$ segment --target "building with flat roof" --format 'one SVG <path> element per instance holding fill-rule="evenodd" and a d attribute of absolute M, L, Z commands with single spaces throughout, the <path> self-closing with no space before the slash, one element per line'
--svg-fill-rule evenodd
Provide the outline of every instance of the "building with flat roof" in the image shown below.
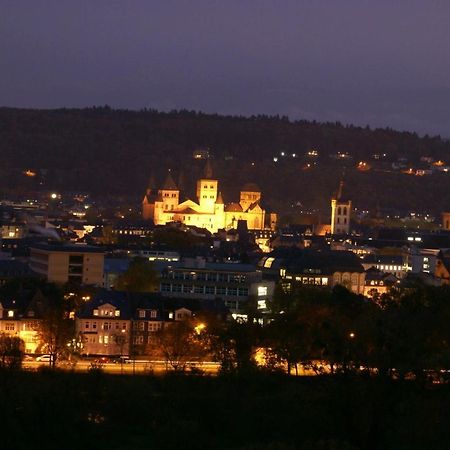
<path fill-rule="evenodd" d="M 101 286 L 103 284 L 104 252 L 102 249 L 96 247 L 84 245 L 48 244 L 46 243 L 34 244 L 30 249 L 30 254 L 29 265 L 31 270 L 37 274 L 46 278 L 49 282 L 62 283 L 72 282 L 81 284 Z"/>
<path fill-rule="evenodd" d="M 265 312 L 267 308 L 267 302 L 272 298 L 275 285 L 274 281 L 263 280 L 261 271 L 256 269 L 254 265 L 248 264 L 208 262 L 201 258 L 193 260 L 186 259 L 170 265 L 162 271 L 161 282 L 161 294 L 166 297 L 172 297 L 196 299 L 205 301 L 222 300 L 234 317 L 241 315 L 245 309 L 245 305 L 251 297 L 257 300 L 258 308 Z"/>

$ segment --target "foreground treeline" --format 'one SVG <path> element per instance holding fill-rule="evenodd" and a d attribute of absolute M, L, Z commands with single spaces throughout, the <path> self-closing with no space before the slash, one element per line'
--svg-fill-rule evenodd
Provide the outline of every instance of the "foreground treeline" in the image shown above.
<path fill-rule="evenodd" d="M 219 319 L 214 315 L 199 311 L 187 320 L 161 324 L 161 328 L 152 334 L 151 342 L 147 345 L 137 344 L 132 330 L 125 338 L 129 340 L 129 355 L 131 359 L 165 360 L 168 370 L 183 372 L 195 370 L 202 372 L 202 361 L 215 361 L 220 363 L 220 373 L 245 375 L 260 371 L 267 373 L 310 374 L 363 374 L 394 379 L 412 379 L 424 383 L 445 383 L 450 380 L 450 286 L 432 287 L 417 284 L 401 289 L 393 288 L 389 293 L 369 299 L 352 293 L 342 286 L 336 286 L 332 291 L 292 285 L 288 292 L 279 286 L 270 307 L 271 313 L 261 314 L 257 307 L 257 298 L 248 301 L 247 322 Z M 85 353 L 82 336 L 76 334 L 75 314 L 85 301 L 87 294 L 84 290 L 75 293 L 70 285 L 62 288 L 44 282 L 31 280 L 27 286 L 13 282 L 0 288 L 1 297 L 20 298 L 20 293 L 28 292 L 39 323 L 35 336 L 40 342 L 36 353 L 51 353 L 53 367 L 66 359 L 74 363 Z M 0 367 L 16 369 L 20 367 L 24 346 L 13 331 L 8 335 L 0 334 Z"/>
<path fill-rule="evenodd" d="M 397 381 L 350 376 L 288 377 L 284 375 L 222 376 L 216 377 L 173 375 L 164 377 L 108 375 L 97 371 L 85 374 L 45 370 L 38 373 L 20 372 L 0 372 L 0 426 L 2 430 L 2 448 L 21 449 L 185 449 L 287 450 L 428 449 L 447 449 L 450 436 L 450 385 L 439 385 L 427 389 L 412 381 Z"/>
<path fill-rule="evenodd" d="M 417 285 L 402 289 L 393 289 L 389 293 L 369 299 L 353 294 L 343 287 L 337 286 L 332 291 L 298 287 L 287 293 L 280 289 L 272 306 L 273 312 L 270 323 L 264 326 L 256 325 L 254 319 L 245 324 L 233 323 L 212 330 L 213 349 L 224 371 L 245 369 L 255 364 L 255 348 L 261 349 L 258 361 L 268 370 L 287 369 L 288 373 L 298 372 L 299 368 L 308 368 L 317 373 L 332 373 L 365 372 L 375 375 L 402 378 L 406 377 L 426 380 L 445 381 L 450 367 L 450 288 Z M 255 309 L 248 313 L 256 319 L 260 318 Z"/>

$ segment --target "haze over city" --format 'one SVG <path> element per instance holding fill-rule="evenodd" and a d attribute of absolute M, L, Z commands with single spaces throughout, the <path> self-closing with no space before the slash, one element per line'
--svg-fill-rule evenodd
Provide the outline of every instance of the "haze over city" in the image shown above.
<path fill-rule="evenodd" d="M 1 106 L 41 108 L 78 107 L 107 104 L 113 107 L 134 109 L 153 108 L 161 110 L 185 109 L 236 115 L 278 114 L 297 119 L 350 123 L 363 126 L 384 127 L 450 137 L 450 61 L 445 45 L 450 39 L 450 2 L 432 0 L 372 1 L 362 0 L 325 1 L 150 1 L 63 1 L 3 0 L 0 21 L 0 52 L 2 56 L 2 70 L 0 74 L 0 102 Z"/>

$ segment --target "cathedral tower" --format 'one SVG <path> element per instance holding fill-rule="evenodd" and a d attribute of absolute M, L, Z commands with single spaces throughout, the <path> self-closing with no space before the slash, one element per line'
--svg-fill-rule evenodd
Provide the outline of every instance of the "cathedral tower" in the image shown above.
<path fill-rule="evenodd" d="M 172 176 L 170 170 L 162 189 L 159 191 L 163 204 L 163 211 L 172 211 L 178 206 L 179 202 L 179 190 Z"/>
<path fill-rule="evenodd" d="M 207 213 L 214 213 L 215 205 L 217 199 L 218 185 L 218 180 L 212 178 L 212 170 L 211 165 L 209 159 L 205 167 L 204 177 L 197 181 L 197 190 L 196 192 L 201 211 Z"/>

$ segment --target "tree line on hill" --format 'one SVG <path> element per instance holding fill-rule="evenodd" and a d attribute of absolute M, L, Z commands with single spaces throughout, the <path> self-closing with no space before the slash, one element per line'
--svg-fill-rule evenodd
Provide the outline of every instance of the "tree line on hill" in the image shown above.
<path fill-rule="evenodd" d="M 1 188 L 5 194 L 14 185 L 16 192 L 40 188 L 89 191 L 100 196 L 127 194 L 139 200 L 143 194 L 151 174 L 161 184 L 169 167 L 173 170 L 178 184 L 187 196 L 194 196 L 195 181 L 202 173 L 204 160 L 192 160 L 192 152 L 198 148 L 209 148 L 214 159 L 215 175 L 219 177 L 226 202 L 236 201 L 239 188 L 249 181 L 257 182 L 263 190 L 263 197 L 275 209 L 286 209 L 299 202 L 305 207 L 326 208 L 343 170 L 330 160 L 328 155 L 348 151 L 354 159 L 347 163 L 347 175 L 356 203 L 366 207 L 376 207 L 374 196 L 382 206 L 417 210 L 425 206 L 441 210 L 449 203 L 450 182 L 445 174 L 420 178 L 384 172 L 359 173 L 353 166 L 360 160 L 366 160 L 374 154 L 386 154 L 389 162 L 403 156 L 414 162 L 424 155 L 445 160 L 449 153 L 450 143 L 439 137 L 419 137 L 416 133 L 348 126 L 337 123 L 322 123 L 303 121 L 290 121 L 284 117 L 255 116 L 249 117 L 222 116 L 186 111 L 159 112 L 154 110 L 131 111 L 100 108 L 46 110 L 0 109 L 0 146 L 3 162 L 0 172 Z M 318 165 L 306 170 L 303 155 L 311 148 L 319 150 Z M 28 168 L 37 170 L 35 177 L 25 177 L 22 172 Z M 277 165 L 273 161 L 274 156 L 280 157 Z M 442 192 L 438 197 L 429 192 Z M 281 152 L 286 153 L 286 158 L 280 158 Z M 292 159 L 292 153 L 302 157 Z"/>

